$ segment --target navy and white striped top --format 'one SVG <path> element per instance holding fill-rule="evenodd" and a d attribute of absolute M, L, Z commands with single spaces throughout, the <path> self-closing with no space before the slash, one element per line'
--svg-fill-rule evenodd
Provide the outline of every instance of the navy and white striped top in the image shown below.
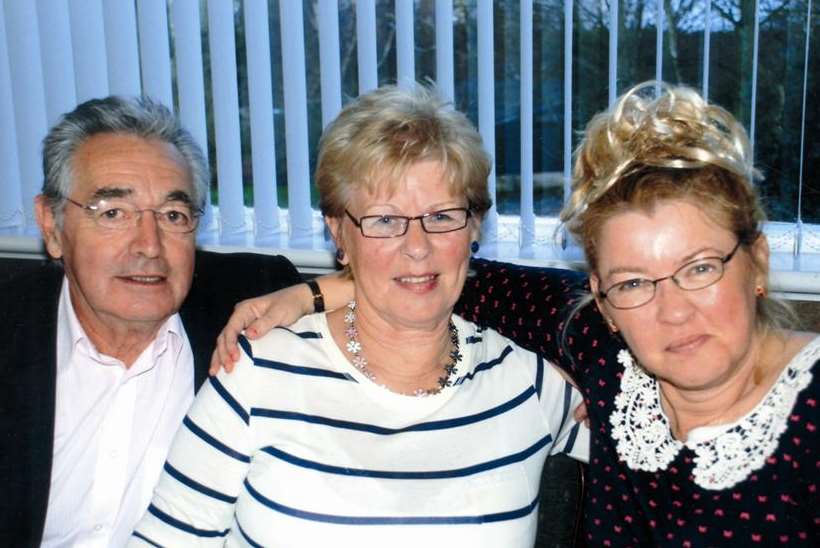
<path fill-rule="evenodd" d="M 132 545 L 323 546 L 429 546 L 514 547 L 532 546 L 535 533 L 540 472 L 546 455 L 561 452 L 586 461 L 588 453 L 588 431 L 573 421 L 572 411 L 582 398 L 548 363 L 494 332 L 454 316 L 463 355 L 455 385 L 434 396 L 420 398 L 395 394 L 371 382 L 351 365 L 331 337 L 324 314 L 314 314 L 287 328 L 278 328 L 252 344 L 242 338 L 243 356 L 233 374 L 221 374 L 204 385 L 175 439 L 150 508 L 135 530 Z"/>

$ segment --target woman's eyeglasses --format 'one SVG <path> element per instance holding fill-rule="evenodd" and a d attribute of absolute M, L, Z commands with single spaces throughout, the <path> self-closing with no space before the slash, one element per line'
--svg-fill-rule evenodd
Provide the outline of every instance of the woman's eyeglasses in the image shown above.
<path fill-rule="evenodd" d="M 730 253 L 722 257 L 706 257 L 689 262 L 683 265 L 671 275 L 651 280 L 643 278 L 635 278 L 617 283 L 598 293 L 598 297 L 605 299 L 614 307 L 620 309 L 630 309 L 640 307 L 652 301 L 656 293 L 656 288 L 659 283 L 670 278 L 681 290 L 692 291 L 706 288 L 716 283 L 723 277 L 726 265 L 736 253 L 740 246 L 739 241 Z"/>

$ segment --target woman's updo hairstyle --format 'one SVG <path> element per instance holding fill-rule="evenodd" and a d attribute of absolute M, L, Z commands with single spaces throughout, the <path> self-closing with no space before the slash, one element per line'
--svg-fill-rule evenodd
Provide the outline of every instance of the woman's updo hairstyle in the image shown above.
<path fill-rule="evenodd" d="M 761 176 L 754 168 L 749 140 L 742 125 L 726 110 L 705 100 L 692 88 L 651 81 L 637 85 L 625 93 L 606 111 L 595 116 L 588 125 L 583 139 L 576 150 L 571 195 L 561 214 L 561 221 L 583 248 L 590 271 L 596 272 L 598 260 L 597 244 L 603 225 L 609 218 L 627 211 L 649 211 L 662 200 L 686 200 L 696 205 L 713 221 L 735 234 L 746 249 L 760 237 L 765 217 L 753 182 Z M 758 309 L 759 325 L 782 325 L 790 314 L 769 299 L 760 298 Z M 755 264 L 763 272 L 768 273 L 768 264 Z"/>

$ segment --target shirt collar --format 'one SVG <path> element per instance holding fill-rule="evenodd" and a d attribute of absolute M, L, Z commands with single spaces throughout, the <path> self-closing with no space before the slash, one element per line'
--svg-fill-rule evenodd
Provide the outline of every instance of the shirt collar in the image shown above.
<path fill-rule="evenodd" d="M 58 365 L 58 371 L 64 371 L 72 363 L 74 352 L 82 352 L 92 360 L 104 366 L 123 366 L 121 361 L 113 357 L 100 353 L 88 337 L 77 316 L 71 300 L 68 277 L 64 277 L 58 306 Z M 158 357 L 168 350 L 178 355 L 185 336 L 180 316 L 177 312 L 166 320 L 159 330 L 155 338 L 132 366 L 128 376 L 132 376 L 151 368 L 156 362 Z"/>

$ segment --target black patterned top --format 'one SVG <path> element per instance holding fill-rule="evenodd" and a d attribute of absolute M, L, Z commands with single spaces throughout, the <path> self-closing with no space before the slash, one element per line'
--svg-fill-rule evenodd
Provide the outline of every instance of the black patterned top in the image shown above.
<path fill-rule="evenodd" d="M 621 337 L 609 333 L 595 305 L 586 306 L 567 320 L 581 292 L 589 290 L 585 275 L 565 270 L 526 267 L 477 259 L 455 311 L 468 319 L 493 328 L 527 348 L 540 353 L 574 375 L 585 396 L 591 423 L 592 443 L 584 506 L 584 535 L 591 546 L 820 546 L 820 500 L 817 492 L 820 474 L 817 435 L 820 383 L 815 375 L 820 359 L 820 340 L 813 341 L 790 363 L 764 400 L 739 422 L 702 433 L 700 442 L 683 444 L 671 437 L 662 412 L 658 412 L 654 380 L 634 365 Z"/>

